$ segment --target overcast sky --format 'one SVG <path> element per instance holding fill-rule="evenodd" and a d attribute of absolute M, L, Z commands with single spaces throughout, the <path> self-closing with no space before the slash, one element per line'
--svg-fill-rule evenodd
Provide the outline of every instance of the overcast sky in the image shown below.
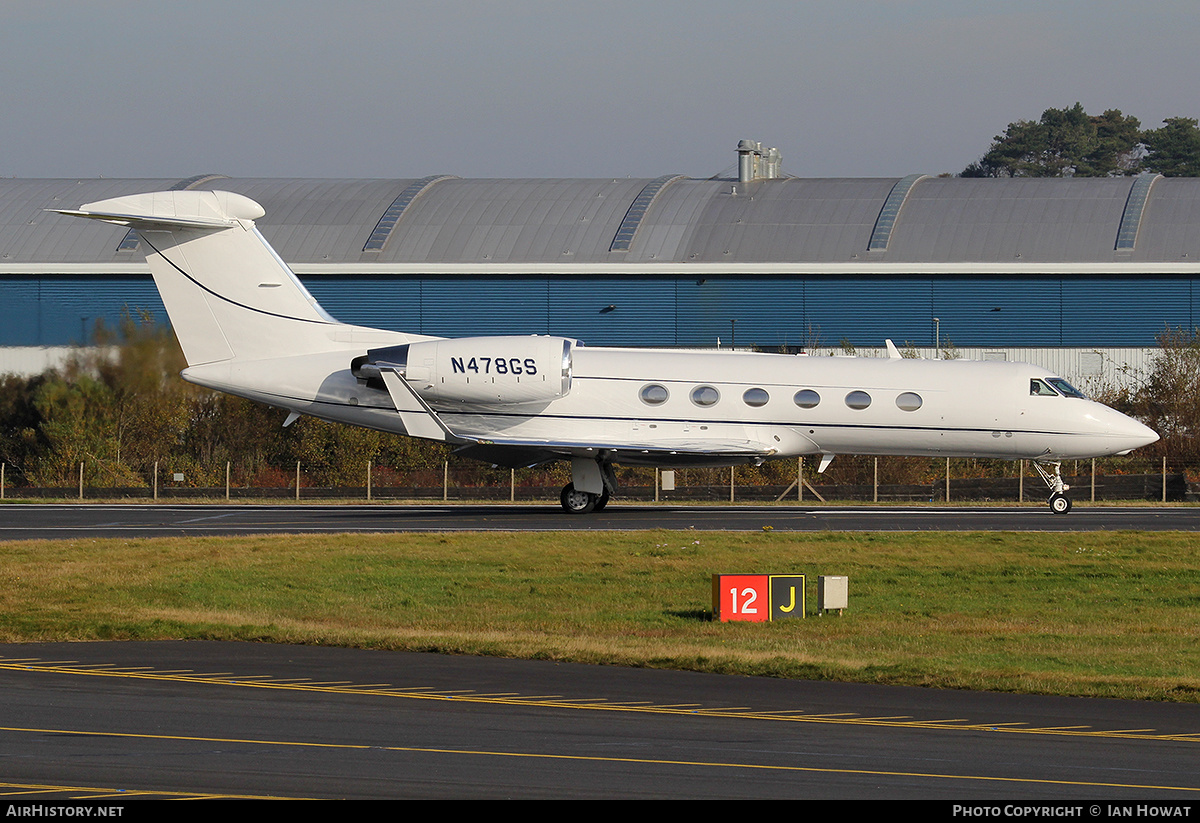
<path fill-rule="evenodd" d="M 1200 4 L 1193 0 L 1057 0 L 812 2 L 664 0 L 361 2 L 357 0 L 190 0 L 186 2 L 0 0 L 0 175 L 23 177 L 183 177 L 212 172 L 244 177 L 416 177 L 444 173 L 468 177 L 653 177 L 674 172 L 702 178 L 733 169 L 738 139 L 751 138 L 781 149 L 786 173 L 808 177 L 885 177 L 959 171 L 979 157 L 1008 123 L 1080 101 L 1090 114 L 1114 107 L 1152 127 L 1171 116 L 1200 117 Z"/>

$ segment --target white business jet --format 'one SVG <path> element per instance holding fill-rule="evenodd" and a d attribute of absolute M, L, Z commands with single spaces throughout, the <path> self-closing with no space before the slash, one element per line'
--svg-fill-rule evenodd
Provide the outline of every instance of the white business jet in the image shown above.
<path fill-rule="evenodd" d="M 839 454 L 1032 459 L 1051 491 L 1049 505 L 1058 514 L 1070 509 L 1059 461 L 1126 453 L 1159 439 L 1148 427 L 1082 395 L 1066 381 L 1028 363 L 905 360 L 888 340 L 888 358 L 851 358 L 733 352 L 588 347 L 571 338 L 530 335 L 447 339 L 341 324 L 322 309 L 254 226 L 265 210 L 245 196 L 227 192 L 176 191 L 139 194 L 92 203 L 64 213 L 135 228 L 188 365 L 181 375 L 190 382 L 290 410 L 287 423 L 303 415 L 453 444 L 464 455 L 511 468 L 569 459 L 573 478 L 560 495 L 564 510 L 580 514 L 603 509 L 616 487 L 613 464 L 657 466 L 728 466 L 802 455 L 819 455 L 821 472 Z"/>

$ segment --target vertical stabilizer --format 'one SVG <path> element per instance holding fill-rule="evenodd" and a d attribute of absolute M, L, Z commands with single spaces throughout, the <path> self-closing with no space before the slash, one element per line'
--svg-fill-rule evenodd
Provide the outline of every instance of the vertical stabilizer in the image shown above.
<path fill-rule="evenodd" d="M 189 366 L 233 360 L 254 360 L 326 351 L 332 348 L 329 326 L 340 326 L 318 304 L 260 234 L 253 222 L 264 214 L 262 207 L 251 199 L 229 192 L 174 191 L 142 194 L 86 204 L 78 210 L 60 212 L 130 226 L 138 232 L 146 258 Z"/>

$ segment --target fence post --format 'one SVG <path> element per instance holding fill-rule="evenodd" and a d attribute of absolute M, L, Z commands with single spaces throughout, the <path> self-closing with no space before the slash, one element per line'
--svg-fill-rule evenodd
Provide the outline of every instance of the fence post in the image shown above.
<path fill-rule="evenodd" d="M 730 470 L 730 504 L 734 503 L 735 497 L 734 487 L 734 483 L 735 467 L 731 465 Z"/>
<path fill-rule="evenodd" d="M 945 492 L 945 502 L 950 503 L 950 458 L 946 457 L 946 469 Z"/>
<path fill-rule="evenodd" d="M 878 466 L 879 458 L 875 457 L 873 460 L 873 502 L 878 503 Z"/>
<path fill-rule="evenodd" d="M 0 463 L 0 500 L 5 499 L 5 474 L 6 464 Z"/>
<path fill-rule="evenodd" d="M 799 456 L 798 459 L 797 500 L 799 502 L 803 502 L 803 485 L 804 481 L 803 474 L 803 456 Z"/>
<path fill-rule="evenodd" d="M 231 472 L 231 461 L 227 460 L 225 476 L 225 498 L 228 502 L 230 500 Z"/>
<path fill-rule="evenodd" d="M 1096 484 L 1095 480 L 1096 476 L 1095 458 L 1091 458 L 1091 502 L 1094 503 L 1096 499 Z"/>
<path fill-rule="evenodd" d="M 158 499 L 158 468 L 159 462 L 156 460 L 153 465 L 153 498 L 156 502 Z"/>
<path fill-rule="evenodd" d="M 510 468 L 510 502 L 515 502 L 515 468 Z"/>
<path fill-rule="evenodd" d="M 367 463 L 366 486 L 366 498 L 369 502 L 372 498 L 372 463 L 369 459 Z"/>
<path fill-rule="evenodd" d="M 1024 475 L 1025 477 L 1025 461 L 1023 459 L 1019 461 L 1019 503 L 1023 503 Z"/>
<path fill-rule="evenodd" d="M 448 501 L 448 460 L 444 461 L 443 484 L 443 502 Z"/>
<path fill-rule="evenodd" d="M 1167 499 L 1167 476 L 1166 471 L 1167 467 L 1165 454 L 1162 458 L 1162 502 L 1165 503 Z"/>
<path fill-rule="evenodd" d="M 300 461 L 297 461 L 296 466 L 295 491 L 295 497 L 296 501 L 300 501 L 300 469 L 301 465 Z"/>

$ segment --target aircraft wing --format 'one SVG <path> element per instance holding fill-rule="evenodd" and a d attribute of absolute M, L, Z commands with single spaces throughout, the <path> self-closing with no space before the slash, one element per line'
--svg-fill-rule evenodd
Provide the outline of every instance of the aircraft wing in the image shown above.
<path fill-rule="evenodd" d="M 776 449 L 768 444 L 751 440 L 696 439 L 692 438 L 639 440 L 599 440 L 577 441 L 495 437 L 479 438 L 453 431 L 440 416 L 409 384 L 399 368 L 380 363 L 381 376 L 409 435 L 461 444 L 456 453 L 507 467 L 527 467 L 558 459 L 580 457 L 595 458 L 602 454 L 609 460 L 633 465 L 670 463 L 674 465 L 699 464 L 725 465 L 745 461 L 760 461 L 773 455 Z"/>
<path fill-rule="evenodd" d="M 584 442 L 507 439 L 488 439 L 462 446 L 454 453 L 502 466 L 513 468 L 528 467 L 560 459 L 579 457 L 595 458 L 602 455 L 609 460 L 629 465 L 724 465 L 762 460 L 774 455 L 774 449 L 765 444 L 747 440 L 677 440 L 660 440 L 653 443 L 588 441 Z"/>

